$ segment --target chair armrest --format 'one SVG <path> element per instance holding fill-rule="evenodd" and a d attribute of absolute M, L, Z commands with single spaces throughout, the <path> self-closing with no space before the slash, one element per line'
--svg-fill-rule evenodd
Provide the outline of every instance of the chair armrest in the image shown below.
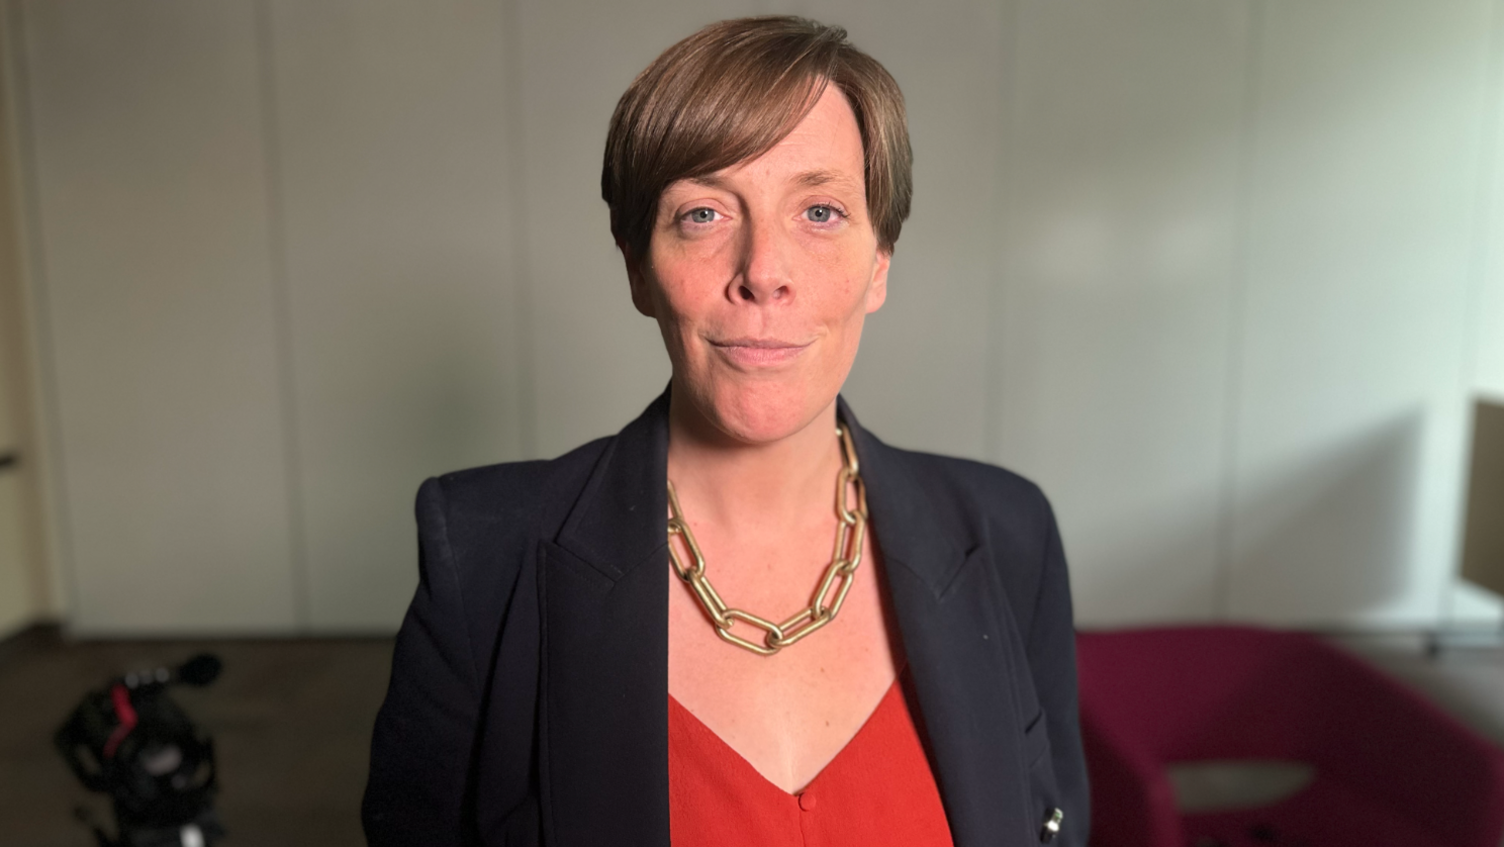
<path fill-rule="evenodd" d="M 1183 832 L 1170 783 L 1161 762 L 1147 748 L 1137 744 L 1127 735 L 1114 732 L 1083 710 L 1081 724 L 1090 788 L 1092 818 L 1091 847 L 1182 847 Z"/>
<path fill-rule="evenodd" d="M 1461 847 L 1498 847 L 1504 828 L 1504 751 L 1415 692 L 1361 660 L 1324 644 L 1331 657 L 1322 663 L 1329 677 L 1322 689 L 1333 692 L 1338 702 L 1327 704 L 1327 719 L 1319 724 L 1325 737 L 1311 739 L 1312 748 L 1329 751 L 1329 755 L 1313 757 L 1317 766 L 1354 787 L 1385 798 L 1391 807 L 1425 819 L 1422 823 Z"/>

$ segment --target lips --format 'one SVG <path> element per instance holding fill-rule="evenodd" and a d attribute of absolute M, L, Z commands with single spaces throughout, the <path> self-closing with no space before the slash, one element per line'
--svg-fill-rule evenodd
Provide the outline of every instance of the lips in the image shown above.
<path fill-rule="evenodd" d="M 808 348 L 812 342 L 799 343 L 778 339 L 752 338 L 736 338 L 710 341 L 711 346 L 734 365 L 747 368 L 769 367 L 785 364 L 794 360 Z"/>

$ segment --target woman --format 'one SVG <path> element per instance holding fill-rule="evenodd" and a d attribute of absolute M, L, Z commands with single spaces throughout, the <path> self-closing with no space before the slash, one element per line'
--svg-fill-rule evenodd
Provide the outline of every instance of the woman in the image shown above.
<path fill-rule="evenodd" d="M 548 844 L 831 844 L 1085 845 L 1087 798 L 1077 721 L 1072 621 L 1065 563 L 1049 506 L 1034 485 L 994 467 L 889 448 L 863 429 L 837 395 L 854 359 L 865 315 L 882 306 L 890 258 L 910 201 L 910 157 L 901 96 L 889 74 L 834 29 L 791 17 L 715 23 L 667 50 L 623 94 L 610 128 L 601 183 L 637 310 L 657 321 L 674 369 L 670 389 L 622 431 L 557 459 L 465 471 L 426 481 L 418 497 L 422 580 L 397 641 L 391 687 L 378 719 L 363 817 L 371 845 Z"/>

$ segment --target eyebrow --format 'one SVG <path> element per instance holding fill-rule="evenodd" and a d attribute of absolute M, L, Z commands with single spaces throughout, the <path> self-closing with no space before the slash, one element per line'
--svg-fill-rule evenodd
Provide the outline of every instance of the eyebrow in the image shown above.
<path fill-rule="evenodd" d="M 797 184 L 808 187 L 816 187 L 833 183 L 848 182 L 847 178 L 836 172 L 825 170 L 815 170 L 802 173 L 796 179 Z"/>
<path fill-rule="evenodd" d="M 854 182 L 847 177 L 835 171 L 821 169 L 808 171 L 798 174 L 794 180 L 795 184 L 806 187 L 817 187 L 833 183 L 848 184 Z M 727 183 L 715 173 L 687 178 L 686 182 L 710 188 L 723 189 L 727 188 Z"/>

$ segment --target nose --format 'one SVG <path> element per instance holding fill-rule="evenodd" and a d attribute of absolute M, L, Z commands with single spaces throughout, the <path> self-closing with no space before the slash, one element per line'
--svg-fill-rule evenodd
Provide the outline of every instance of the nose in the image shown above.
<path fill-rule="evenodd" d="M 792 298 L 792 245 L 789 234 L 775 222 L 753 219 L 743 230 L 741 271 L 733 281 L 729 294 L 732 300 L 763 305 L 784 302 Z"/>

